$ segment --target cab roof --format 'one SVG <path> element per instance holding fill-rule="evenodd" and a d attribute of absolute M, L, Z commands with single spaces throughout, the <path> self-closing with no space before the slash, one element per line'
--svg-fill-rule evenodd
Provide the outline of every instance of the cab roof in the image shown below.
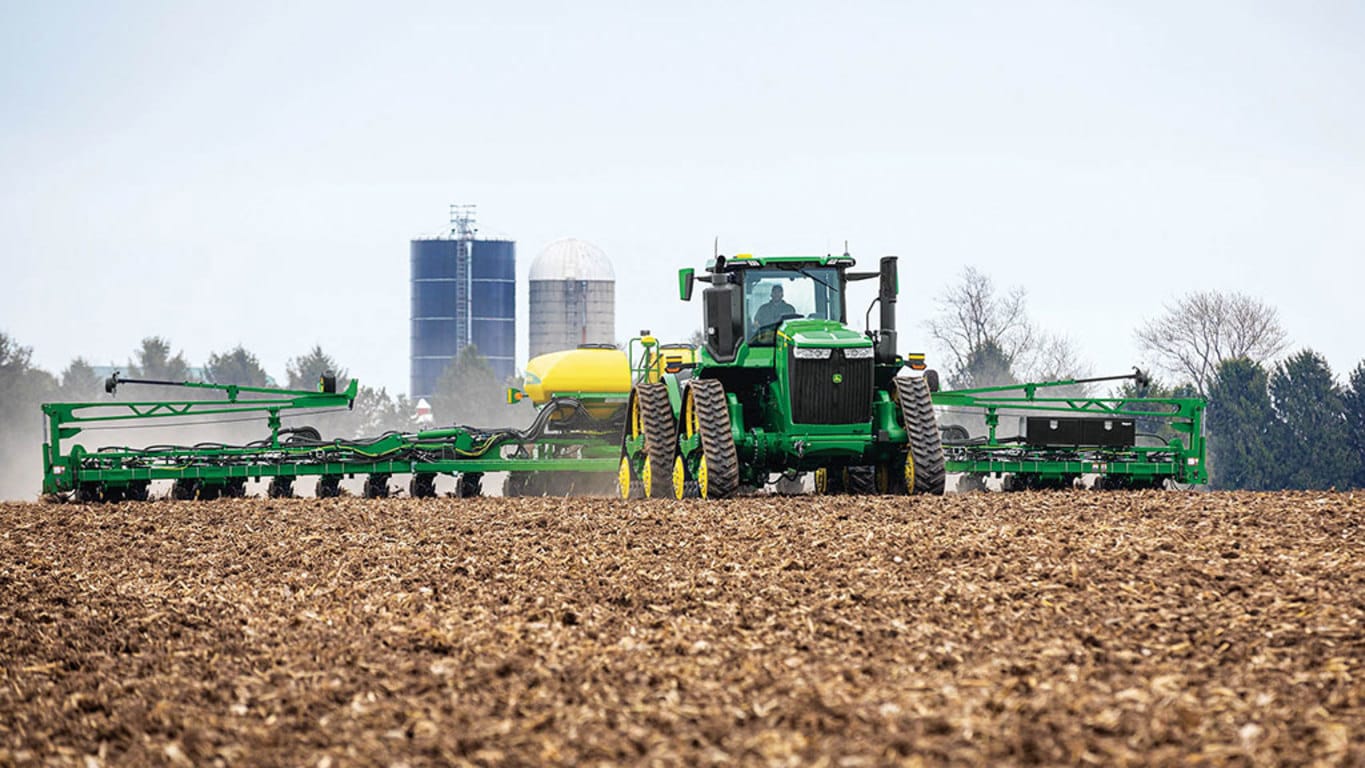
<path fill-rule="evenodd" d="M 855 261 L 849 254 L 817 256 L 757 256 L 745 253 L 729 257 L 719 256 L 708 262 L 707 269 L 711 272 L 727 272 L 753 268 L 794 266 L 823 267 L 854 267 Z"/>

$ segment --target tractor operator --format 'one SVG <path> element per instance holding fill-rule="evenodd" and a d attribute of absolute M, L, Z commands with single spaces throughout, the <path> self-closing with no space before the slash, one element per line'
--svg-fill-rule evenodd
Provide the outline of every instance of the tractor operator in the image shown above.
<path fill-rule="evenodd" d="M 756 312 L 754 320 L 756 328 L 760 329 L 778 324 L 785 315 L 797 314 L 795 308 L 783 300 L 784 288 L 778 283 L 772 287 L 770 301 L 760 306 Z"/>

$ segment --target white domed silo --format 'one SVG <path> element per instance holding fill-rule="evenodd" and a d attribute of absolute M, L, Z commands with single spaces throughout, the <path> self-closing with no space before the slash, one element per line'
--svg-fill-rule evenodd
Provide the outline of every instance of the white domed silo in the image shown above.
<path fill-rule="evenodd" d="M 575 238 L 564 238 L 549 243 L 533 261 L 529 278 L 530 357 L 575 348 L 582 344 L 615 344 L 614 287 L 614 270 L 605 253 L 595 245 Z"/>

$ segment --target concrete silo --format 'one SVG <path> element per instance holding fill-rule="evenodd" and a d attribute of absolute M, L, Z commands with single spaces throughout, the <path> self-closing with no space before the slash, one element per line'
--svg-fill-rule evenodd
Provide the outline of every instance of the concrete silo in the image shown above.
<path fill-rule="evenodd" d="M 548 244 L 533 262 L 529 278 L 529 352 L 531 357 L 577 347 L 582 344 L 615 344 L 614 272 L 610 261 L 601 249 L 585 241 L 573 238 L 564 238 Z"/>

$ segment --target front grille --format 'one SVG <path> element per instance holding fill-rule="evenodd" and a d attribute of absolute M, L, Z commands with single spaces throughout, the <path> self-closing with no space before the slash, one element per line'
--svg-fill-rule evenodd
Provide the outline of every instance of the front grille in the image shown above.
<path fill-rule="evenodd" d="M 840 349 L 833 349 L 828 359 L 797 359 L 793 349 L 789 354 L 789 369 L 791 373 L 791 404 L 794 422 L 809 424 L 845 424 L 870 422 L 873 390 L 873 358 L 847 360 Z M 842 382 L 835 383 L 836 374 L 842 377 Z"/>

